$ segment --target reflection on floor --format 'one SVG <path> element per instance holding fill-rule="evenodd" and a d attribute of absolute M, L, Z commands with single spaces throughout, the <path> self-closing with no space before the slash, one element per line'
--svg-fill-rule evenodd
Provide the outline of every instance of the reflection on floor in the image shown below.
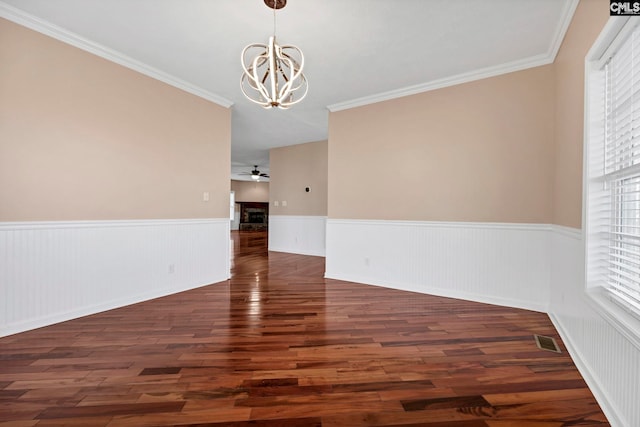
<path fill-rule="evenodd" d="M 609 425 L 572 362 L 546 314 L 324 279 L 324 258 L 268 252 L 266 232 L 233 232 L 232 280 L 202 288 L 0 339 L 0 425 L 27 426 L 319 426 L 544 427 Z M 534 333 L 554 337 L 563 353 L 544 351 L 535 346 Z"/>

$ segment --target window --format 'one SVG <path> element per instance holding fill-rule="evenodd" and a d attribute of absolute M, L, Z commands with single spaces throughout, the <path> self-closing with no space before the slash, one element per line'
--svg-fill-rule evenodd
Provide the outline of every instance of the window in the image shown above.
<path fill-rule="evenodd" d="M 590 288 L 602 290 L 609 298 L 634 315 L 640 317 L 640 30 L 637 20 L 615 18 L 611 20 L 587 58 L 587 144 L 586 148 L 587 218 L 587 283 Z"/>

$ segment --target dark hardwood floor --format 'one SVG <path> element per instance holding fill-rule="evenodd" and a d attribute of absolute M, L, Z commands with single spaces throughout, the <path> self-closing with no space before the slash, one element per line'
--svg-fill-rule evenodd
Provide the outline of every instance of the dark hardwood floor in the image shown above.
<path fill-rule="evenodd" d="M 161 426 L 276 427 L 317 426 L 544 427 L 609 425 L 546 315 L 540 313 L 417 294 L 352 283 L 323 279 L 324 258 L 267 252 L 265 232 L 233 232 L 232 280 L 0 339 L 0 426 Z M 532 334 L 555 336 L 563 351 L 559 354 L 538 349 Z"/>

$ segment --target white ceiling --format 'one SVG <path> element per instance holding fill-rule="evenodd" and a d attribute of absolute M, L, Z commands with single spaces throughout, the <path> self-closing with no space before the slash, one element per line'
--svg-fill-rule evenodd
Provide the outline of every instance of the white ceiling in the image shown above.
<path fill-rule="evenodd" d="M 261 172 L 268 172 L 268 152 L 269 148 L 327 139 L 328 112 L 552 62 L 577 4 L 576 0 L 289 0 L 287 6 L 276 13 L 278 41 L 282 44 L 294 44 L 301 48 L 305 56 L 305 74 L 309 82 L 309 94 L 301 103 L 288 110 L 265 110 L 243 98 L 239 84 L 241 74 L 240 53 L 247 43 L 266 43 L 273 30 L 273 12 L 260 0 L 0 0 L 0 16 L 7 18 L 162 80 L 225 106 L 232 106 L 232 178 L 247 179 L 235 173 L 250 171 L 257 163 Z"/>

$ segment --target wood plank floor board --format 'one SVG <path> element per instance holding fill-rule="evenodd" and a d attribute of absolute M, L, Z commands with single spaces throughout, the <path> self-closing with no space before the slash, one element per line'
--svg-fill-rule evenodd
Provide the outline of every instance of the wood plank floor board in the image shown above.
<path fill-rule="evenodd" d="M 324 278 L 324 258 L 267 251 L 265 232 L 232 232 L 231 280 L 0 339 L 0 427 L 43 426 L 123 427 L 132 426 L 293 427 L 306 426 L 534 427 L 605 426 L 609 425 L 546 314 L 420 294 Z M 538 349 L 532 334 L 552 336 L 563 350 L 559 354 Z"/>

